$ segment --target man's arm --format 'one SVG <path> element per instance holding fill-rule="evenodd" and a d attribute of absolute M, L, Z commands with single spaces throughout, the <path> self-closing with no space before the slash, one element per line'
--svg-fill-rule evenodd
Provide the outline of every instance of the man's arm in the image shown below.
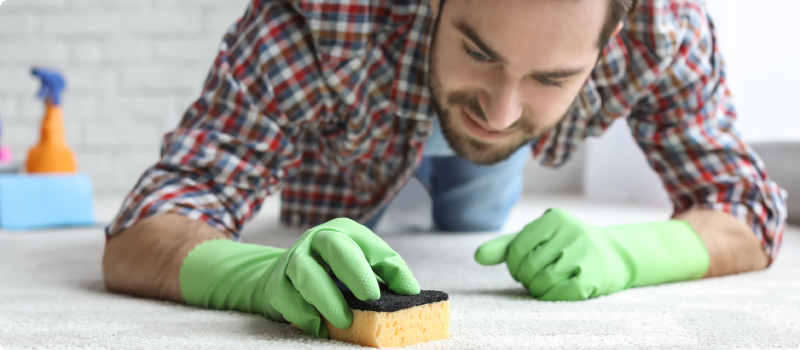
<path fill-rule="evenodd" d="M 318 97 L 327 96 L 315 79 L 323 76 L 319 63 L 315 59 L 315 48 L 306 19 L 288 2 L 257 2 L 250 2 L 242 18 L 226 32 L 198 99 L 189 106 L 175 129 L 164 135 L 159 161 L 142 175 L 123 204 L 119 213 L 105 231 L 110 238 L 116 236 L 145 218 L 168 213 L 177 214 L 203 222 L 235 240 L 245 223 L 256 214 L 265 198 L 280 191 L 283 180 L 301 166 L 302 154 L 295 145 L 298 130 L 313 129 L 328 114 L 314 112 L 315 106 L 331 102 Z M 274 67 L 268 74 L 261 70 L 265 67 Z M 290 86 L 302 88 L 297 91 L 286 88 Z M 274 52 L 276 47 L 291 48 Z"/>
<path fill-rule="evenodd" d="M 106 246 L 103 261 L 103 273 L 106 289 L 112 292 L 125 293 L 142 297 L 184 302 L 179 283 L 179 270 L 188 253 L 198 244 L 208 240 L 219 239 L 229 239 L 223 233 L 200 221 L 174 214 L 165 214 L 147 218 L 135 224 L 118 235 L 112 236 Z"/>
<path fill-rule="evenodd" d="M 786 193 L 768 175 L 763 163 L 758 156 L 742 139 L 735 127 L 737 116 L 726 77 L 724 61 L 709 17 L 704 6 L 693 2 L 642 2 L 626 33 L 637 53 L 647 57 L 646 62 L 661 62 L 634 76 L 633 86 L 650 86 L 643 94 L 631 94 L 629 102 L 635 106 L 628 121 L 633 135 L 652 167 L 659 175 L 672 201 L 676 219 L 687 220 L 702 240 L 710 259 L 706 277 L 719 276 L 760 269 L 769 264 L 777 257 L 786 219 Z M 628 63 L 641 64 L 643 60 L 633 59 Z M 767 263 L 762 259 L 766 253 Z"/>
<path fill-rule="evenodd" d="M 753 232 L 746 225 L 729 214 L 709 209 L 695 209 L 676 215 L 674 219 L 687 221 L 701 239 L 709 255 L 709 266 L 704 278 L 723 276 L 745 272 L 761 270 L 767 267 L 769 259 Z"/>
<path fill-rule="evenodd" d="M 366 227 L 346 218 L 335 219 L 306 231 L 289 250 L 231 241 L 222 233 L 202 222 L 174 214 L 165 214 L 146 218 L 108 241 L 103 261 L 103 271 L 107 290 L 150 298 L 170 300 L 204 308 L 241 311 L 261 315 L 279 322 L 287 321 L 322 339 L 329 336 L 324 318 L 340 330 L 352 326 L 353 315 L 345 299 L 327 272 L 332 270 L 360 300 L 376 300 L 381 297 L 377 278 L 362 278 L 376 274 L 397 294 L 414 295 L 420 292 L 419 285 L 402 258 Z"/>

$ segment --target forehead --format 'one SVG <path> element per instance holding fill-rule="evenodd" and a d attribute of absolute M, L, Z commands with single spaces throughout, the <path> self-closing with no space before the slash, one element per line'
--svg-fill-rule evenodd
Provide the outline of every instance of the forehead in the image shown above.
<path fill-rule="evenodd" d="M 590 59 L 594 61 L 597 55 L 597 39 L 602 28 L 607 10 L 608 0 L 449 0 L 442 16 L 442 24 L 455 29 L 455 24 L 459 21 L 471 27 L 482 40 L 493 49 L 509 59 L 511 65 L 546 65 L 551 66 L 560 61 L 564 64 Z"/>

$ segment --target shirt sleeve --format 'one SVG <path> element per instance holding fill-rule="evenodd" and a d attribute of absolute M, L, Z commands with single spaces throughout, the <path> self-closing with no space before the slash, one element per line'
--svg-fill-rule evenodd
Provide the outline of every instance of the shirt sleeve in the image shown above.
<path fill-rule="evenodd" d="M 279 190 L 281 179 L 289 176 L 300 165 L 301 155 L 294 143 L 301 128 L 313 120 L 313 115 L 306 113 L 283 113 L 301 100 L 307 101 L 309 92 L 314 90 L 314 81 L 319 81 L 312 52 L 303 18 L 286 2 L 253 1 L 241 19 L 228 30 L 220 46 L 219 52 L 207 77 L 200 96 L 186 111 L 178 127 L 164 136 L 160 160 L 143 174 L 124 202 L 118 215 L 106 229 L 107 239 L 147 217 L 165 213 L 175 213 L 205 222 L 237 240 L 244 222 L 255 214 L 266 196 Z"/>
<path fill-rule="evenodd" d="M 676 214 L 695 208 L 706 208 L 728 213 L 747 224 L 753 231 L 772 262 L 778 253 L 787 215 L 786 192 L 770 179 L 760 158 L 741 138 L 734 125 L 737 116 L 727 84 L 723 62 L 713 31 L 713 26 L 701 3 L 687 2 L 684 8 L 665 14 L 641 13 L 635 14 L 639 18 L 651 16 L 650 20 L 641 22 L 655 23 L 631 38 L 633 47 L 644 47 L 664 41 L 654 52 L 668 48 L 669 56 L 660 62 L 662 68 L 649 90 L 633 109 L 629 122 L 633 134 L 653 169 L 660 175 L 673 203 Z M 662 31 L 656 34 L 648 31 Z"/>

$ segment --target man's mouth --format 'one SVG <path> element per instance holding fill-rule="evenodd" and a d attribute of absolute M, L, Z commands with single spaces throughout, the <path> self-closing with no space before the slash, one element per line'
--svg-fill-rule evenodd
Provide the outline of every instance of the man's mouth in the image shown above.
<path fill-rule="evenodd" d="M 512 131 L 496 131 L 491 129 L 486 125 L 469 114 L 464 107 L 460 107 L 459 110 L 463 122 L 468 132 L 477 138 L 491 140 L 495 140 L 507 137 Z"/>

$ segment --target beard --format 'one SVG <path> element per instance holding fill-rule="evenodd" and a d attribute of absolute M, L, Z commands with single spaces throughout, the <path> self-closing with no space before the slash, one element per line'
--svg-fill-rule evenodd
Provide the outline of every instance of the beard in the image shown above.
<path fill-rule="evenodd" d="M 486 122 L 486 117 L 476 96 L 466 92 L 455 92 L 449 93 L 445 92 L 434 67 L 431 65 L 429 77 L 433 108 L 439 119 L 442 133 L 448 144 L 457 156 L 479 165 L 493 165 L 506 160 L 541 134 L 535 127 L 526 123 L 527 118 L 521 117 L 506 130 L 518 130 L 522 133 L 515 133 L 510 143 L 488 143 L 474 138 L 459 129 L 454 120 L 460 116 L 451 113 L 459 107 L 463 108 L 472 115 Z M 432 54 L 431 61 L 435 62 Z"/>

